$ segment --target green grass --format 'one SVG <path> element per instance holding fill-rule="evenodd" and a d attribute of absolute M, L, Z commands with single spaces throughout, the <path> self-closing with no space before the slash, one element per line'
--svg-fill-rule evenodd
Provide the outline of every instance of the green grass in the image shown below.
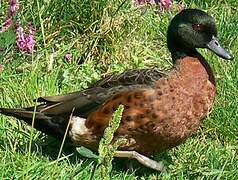
<path fill-rule="evenodd" d="M 121 72 L 127 69 L 149 67 L 167 68 L 171 66 L 170 55 L 166 47 L 166 31 L 169 21 L 177 11 L 177 5 L 171 10 L 158 15 L 156 8 L 140 9 L 133 8 L 130 1 L 114 0 L 108 0 L 89 1 L 75 0 L 67 1 L 53 0 L 49 2 L 37 0 L 35 1 L 21 1 L 21 10 L 17 16 L 23 24 L 32 21 L 37 30 L 36 38 L 37 44 L 36 51 L 31 55 L 22 54 L 16 49 L 9 32 L 10 40 L 4 46 L 4 51 L 0 51 L 0 64 L 4 65 L 5 69 L 0 75 L 0 107 L 21 107 L 33 105 L 32 99 L 41 96 L 67 93 L 85 88 L 107 74 Z M 136 164 L 134 172 L 126 171 L 124 167 L 128 161 L 120 160 L 113 160 L 112 179 L 234 179 L 238 179 L 238 148 L 237 144 L 238 134 L 238 63 L 237 59 L 238 51 L 238 7 L 237 0 L 196 0 L 192 1 L 185 1 L 188 7 L 194 7 L 206 10 L 210 14 L 214 16 L 217 22 L 219 30 L 219 36 L 225 47 L 232 51 L 235 57 L 232 63 L 222 60 L 210 52 L 202 50 L 202 54 L 208 59 L 216 74 L 217 82 L 217 96 L 212 113 L 206 118 L 198 133 L 189 139 L 183 144 L 161 155 L 156 156 L 155 159 L 166 159 L 169 169 L 168 173 L 161 174 Z M 21 122 L 9 117 L 0 116 L 0 179 L 89 179 L 92 171 L 93 161 L 80 156 L 70 147 L 65 146 L 60 159 L 56 160 L 58 155 L 61 143 L 38 132 Z M 4 14 L 7 8 L 7 3 L 0 1 L 0 22 L 4 21 Z M 65 61 L 63 57 L 67 53 L 74 54 L 72 62 Z M 99 179 L 101 174 L 97 171 L 94 178 Z M 32 142 L 31 152 L 28 148 Z"/>

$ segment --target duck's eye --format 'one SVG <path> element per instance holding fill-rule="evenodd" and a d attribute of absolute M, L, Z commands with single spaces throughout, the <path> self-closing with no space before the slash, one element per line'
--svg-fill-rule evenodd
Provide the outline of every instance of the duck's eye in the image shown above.
<path fill-rule="evenodd" d="M 204 25 L 202 24 L 193 24 L 192 26 L 194 30 L 198 31 L 202 31 L 204 29 Z"/>

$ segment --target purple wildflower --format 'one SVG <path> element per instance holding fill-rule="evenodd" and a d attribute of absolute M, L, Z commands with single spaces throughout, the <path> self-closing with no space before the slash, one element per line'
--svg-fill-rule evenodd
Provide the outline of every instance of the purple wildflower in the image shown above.
<path fill-rule="evenodd" d="M 73 57 L 72 58 L 72 54 L 68 54 L 70 53 L 66 54 L 65 53 L 64 59 L 68 61 L 71 61 Z"/>
<path fill-rule="evenodd" d="M 160 4 L 161 8 L 166 9 L 170 8 L 172 5 L 172 0 L 160 0 Z"/>
<path fill-rule="evenodd" d="M 2 33 L 6 31 L 12 26 L 13 22 L 12 17 L 10 17 L 6 20 L 5 21 L 2 26 L 2 28 L 0 28 L 0 33 Z"/>
<path fill-rule="evenodd" d="M 16 42 L 18 49 L 24 52 L 31 53 L 32 53 L 34 49 L 35 43 L 34 37 L 35 31 L 31 23 L 28 23 L 29 34 L 24 33 L 24 29 L 17 22 L 16 29 Z M 19 9 L 19 0 L 10 0 L 9 3 L 10 5 L 7 18 L 0 29 L 0 33 L 7 31 L 13 24 L 13 19 L 15 15 L 16 17 L 17 12 Z"/>
<path fill-rule="evenodd" d="M 18 24 L 17 25 L 16 31 L 17 37 L 16 36 L 17 41 L 16 39 L 17 46 L 19 50 L 27 53 L 32 53 L 34 49 L 35 43 L 34 37 L 35 31 L 35 30 L 32 25 L 33 24 L 29 23 L 28 24 L 29 33 L 28 34 L 24 33 L 24 30 L 22 26 Z"/>
<path fill-rule="evenodd" d="M 135 6 L 139 6 L 149 4 L 156 4 L 158 0 L 133 0 L 133 2 Z"/>
<path fill-rule="evenodd" d="M 0 33 L 2 33 L 6 31 L 12 26 L 13 22 L 13 18 L 16 14 L 19 8 L 19 4 L 18 0 L 10 0 L 9 4 L 10 4 L 9 10 L 8 12 L 8 16 L 4 23 L 3 24 L 1 29 L 0 27 Z"/>
<path fill-rule="evenodd" d="M 150 5 L 159 4 L 160 4 L 161 8 L 166 9 L 170 8 L 172 5 L 172 0 L 133 0 L 134 5 L 138 6 L 150 4 Z"/>
<path fill-rule="evenodd" d="M 11 17 L 15 16 L 19 8 L 19 4 L 18 0 L 10 0 L 9 17 L 10 15 Z"/>

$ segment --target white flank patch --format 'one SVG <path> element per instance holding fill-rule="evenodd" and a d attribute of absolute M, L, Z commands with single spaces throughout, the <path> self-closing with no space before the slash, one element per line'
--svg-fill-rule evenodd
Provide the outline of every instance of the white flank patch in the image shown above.
<path fill-rule="evenodd" d="M 70 133 L 72 133 L 72 135 L 83 135 L 87 133 L 88 132 L 88 128 L 85 125 L 86 119 L 75 116 L 73 116 L 71 120 L 71 128 Z"/>

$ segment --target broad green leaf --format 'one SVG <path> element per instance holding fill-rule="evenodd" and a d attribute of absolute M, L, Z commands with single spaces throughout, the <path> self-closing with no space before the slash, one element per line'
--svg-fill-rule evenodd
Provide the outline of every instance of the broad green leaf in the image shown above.
<path fill-rule="evenodd" d="M 10 30 L 7 31 L 3 33 L 0 33 L 0 48 L 6 48 L 11 45 L 15 43 L 16 39 L 16 36 L 14 31 L 10 29 Z"/>
<path fill-rule="evenodd" d="M 94 154 L 91 150 L 84 147 L 79 147 L 78 149 L 77 147 L 77 152 L 81 155 L 88 158 L 98 159 L 100 157 L 98 155 Z"/>

